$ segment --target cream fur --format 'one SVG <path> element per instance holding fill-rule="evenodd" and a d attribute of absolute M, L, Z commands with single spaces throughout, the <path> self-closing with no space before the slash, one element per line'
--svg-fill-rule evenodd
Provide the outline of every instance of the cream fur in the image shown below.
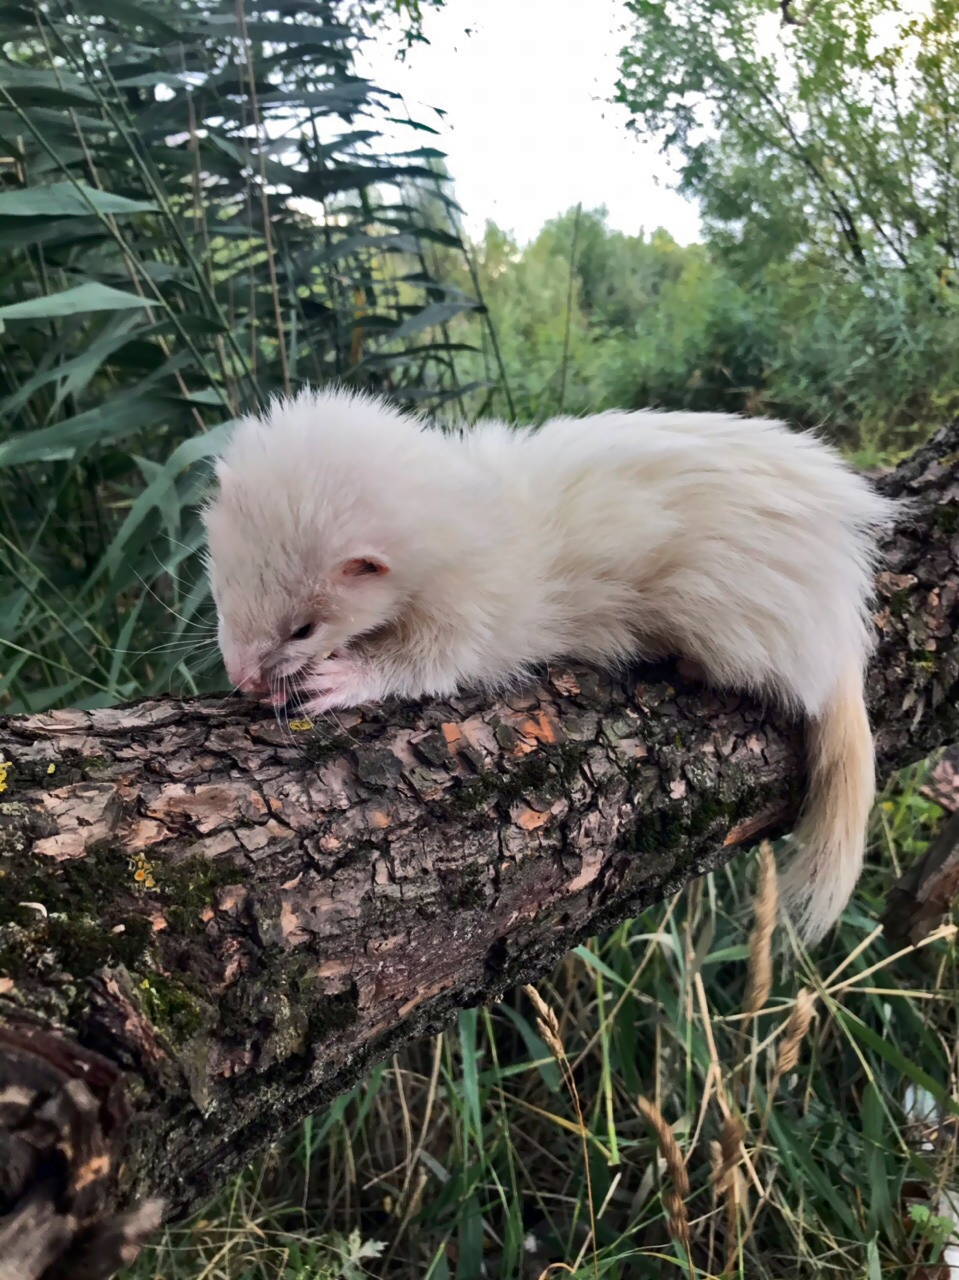
<path fill-rule="evenodd" d="M 584 419 L 555 418 L 538 430 L 515 430 L 491 421 L 464 433 L 445 434 L 368 397 L 329 391 L 303 393 L 238 426 L 218 471 L 221 489 L 205 514 L 222 652 L 233 681 L 256 692 L 290 680 L 313 713 L 396 696 L 447 696 L 463 685 L 499 688 L 518 680 L 531 665 L 568 656 L 613 666 L 646 653 L 676 652 L 699 663 L 714 683 L 773 696 L 809 718 L 811 783 L 795 859 L 785 875 L 785 900 L 809 942 L 818 939 L 837 918 L 858 877 L 873 786 L 872 741 L 862 697 L 862 674 L 874 640 L 869 615 L 877 533 L 896 512 L 826 444 L 779 423 L 712 414 L 611 412 Z M 359 558 L 370 561 L 371 574 L 351 578 L 341 567 Z M 316 626 L 307 640 L 287 639 L 304 622 Z"/>

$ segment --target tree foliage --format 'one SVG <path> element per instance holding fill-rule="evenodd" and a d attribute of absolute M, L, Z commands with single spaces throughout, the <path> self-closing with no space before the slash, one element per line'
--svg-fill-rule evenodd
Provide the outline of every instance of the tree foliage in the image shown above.
<path fill-rule="evenodd" d="M 512 402 L 497 392 L 494 407 L 523 421 L 539 421 L 556 412 L 586 413 L 614 407 L 639 408 L 649 404 L 690 409 L 741 408 L 762 378 L 746 295 L 704 246 L 681 247 L 664 231 L 633 236 L 609 229 L 604 209 L 571 211 L 547 223 L 535 240 L 523 247 L 491 222 L 479 242 L 470 246 L 477 292 L 488 308 Z M 491 375 L 480 355 L 464 356 L 461 367 L 477 379 Z M 472 318 L 464 316 L 456 324 L 478 347 L 483 341 Z"/>
<path fill-rule="evenodd" d="M 952 0 L 921 4 L 890 0 L 837 0 L 833 3 L 781 4 L 768 0 L 628 0 L 635 23 L 634 39 L 623 55 L 620 96 L 635 113 L 639 127 L 660 137 L 681 161 L 684 188 L 698 196 L 713 232 L 737 233 L 735 247 L 752 267 L 814 248 L 860 271 L 881 265 L 927 270 L 931 259 L 955 271 L 959 249 L 957 186 L 959 87 L 959 6 Z"/>
<path fill-rule="evenodd" d="M 622 57 L 618 96 L 634 112 L 636 128 L 660 141 L 679 168 L 682 189 L 701 203 L 708 243 L 748 296 L 764 336 L 761 352 L 767 398 L 774 407 L 888 444 L 908 442 L 924 424 L 955 411 L 957 315 L 957 163 L 959 159 L 959 6 L 952 0 L 924 4 L 887 0 L 779 3 L 775 0 L 628 0 L 634 27 Z"/>
<path fill-rule="evenodd" d="M 665 231 L 633 236 L 609 229 L 602 210 L 580 213 L 575 251 L 573 241 L 576 210 L 548 223 L 533 242 L 522 247 L 492 224 L 472 250 L 479 294 L 488 306 L 517 418 L 535 422 L 555 413 L 646 407 L 775 414 L 804 426 L 820 426 L 871 461 L 908 445 L 959 409 L 959 319 L 951 286 L 933 286 L 896 267 L 869 275 L 844 272 L 815 255 L 773 262 L 746 276 L 717 244 L 678 246 Z M 491 377 L 489 362 L 466 354 L 460 367 L 478 379 Z M 458 335 L 480 346 L 485 338 L 466 315 L 456 322 Z M 511 408 L 501 396 L 495 406 L 506 414 Z M 462 288 L 471 286 L 464 270 Z"/>

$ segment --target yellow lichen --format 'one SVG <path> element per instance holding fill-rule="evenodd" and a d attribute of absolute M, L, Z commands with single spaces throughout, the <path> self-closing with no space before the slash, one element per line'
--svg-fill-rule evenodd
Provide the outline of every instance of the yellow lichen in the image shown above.
<path fill-rule="evenodd" d="M 53 775 L 56 771 L 56 764 L 51 761 L 48 765 L 47 771 L 47 775 Z"/>
<path fill-rule="evenodd" d="M 147 859 L 143 853 L 138 853 L 131 856 L 129 860 L 129 867 L 133 875 L 135 887 L 139 890 L 147 890 L 155 888 L 155 880 L 152 873 L 153 869 L 152 864 Z"/>
<path fill-rule="evenodd" d="M 10 762 L 0 760 L 0 794 L 7 790 L 7 777 L 11 766 Z"/>
<path fill-rule="evenodd" d="M 302 732 L 311 730 L 314 726 L 310 720 L 306 719 L 299 719 L 289 721 L 289 728 L 294 731 Z"/>

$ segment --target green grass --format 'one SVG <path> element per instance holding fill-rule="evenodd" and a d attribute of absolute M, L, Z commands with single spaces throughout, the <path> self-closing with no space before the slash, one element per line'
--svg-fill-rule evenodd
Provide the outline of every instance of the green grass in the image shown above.
<path fill-rule="evenodd" d="M 920 772 L 899 780 L 875 811 L 872 865 L 836 936 L 814 958 L 776 963 L 773 986 L 754 1024 L 742 1016 L 751 923 L 741 918 L 749 858 L 690 886 L 682 895 L 569 955 L 539 991 L 556 1016 L 565 1056 L 562 1071 L 538 1032 L 536 1011 L 522 992 L 493 1009 L 464 1011 L 447 1034 L 405 1050 L 323 1113 L 310 1119 L 186 1226 L 176 1227 L 131 1270 L 129 1279 L 306 1280 L 315 1276 L 452 1277 L 570 1275 L 581 1277 L 849 1277 L 926 1280 L 948 1228 L 939 1215 L 939 1192 L 955 1185 L 956 948 L 951 926 L 928 945 L 894 958 L 875 929 L 876 915 L 899 868 L 920 852 L 942 814 L 919 793 Z M 655 1101 L 687 1161 L 692 1272 L 670 1233 L 664 1204 L 670 1188 L 655 1138 L 637 1106 L 640 1095 Z M 742 1115 L 752 1170 L 738 1166 L 739 1208 L 711 1186 L 712 1144 L 721 1141 L 726 1110 Z M 815 1018 L 798 1047 L 798 1062 L 770 1093 L 784 1036 L 801 989 L 814 998 Z M 380 1247 L 355 1274 L 334 1261 L 350 1232 Z"/>

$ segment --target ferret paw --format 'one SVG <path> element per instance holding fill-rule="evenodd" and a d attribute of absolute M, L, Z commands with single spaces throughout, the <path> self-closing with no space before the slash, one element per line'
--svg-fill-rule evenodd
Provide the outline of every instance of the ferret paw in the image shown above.
<path fill-rule="evenodd" d="M 302 697 L 309 699 L 302 704 L 307 714 L 321 714 L 330 710 L 350 708 L 382 699 L 385 693 L 369 664 L 361 659 L 347 654 L 328 658 L 318 665 L 302 686 Z"/>
<path fill-rule="evenodd" d="M 700 684 L 707 684 L 709 678 L 705 667 L 695 660 L 680 657 L 677 662 L 677 670 L 681 678 L 689 683 Z"/>

